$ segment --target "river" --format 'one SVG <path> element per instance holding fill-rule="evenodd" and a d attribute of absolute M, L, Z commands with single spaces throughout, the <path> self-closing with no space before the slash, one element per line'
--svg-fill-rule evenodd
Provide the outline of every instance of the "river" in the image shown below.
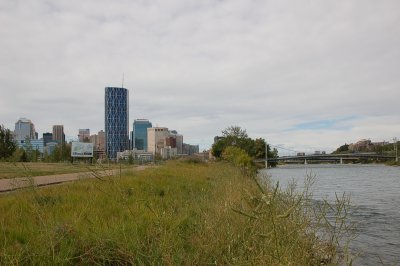
<path fill-rule="evenodd" d="M 354 265 L 400 265 L 400 167 L 392 167 L 381 165 L 350 165 L 310 164 L 308 165 L 293 165 L 281 166 L 271 169 L 265 169 L 261 171 L 263 174 L 267 173 L 273 181 L 279 181 L 283 189 L 290 182 L 294 180 L 298 185 L 302 185 L 305 177 L 309 174 L 316 175 L 316 180 L 312 188 L 313 196 L 314 200 L 329 199 L 334 199 L 336 193 L 340 195 L 344 192 L 350 196 L 351 206 L 350 219 L 357 224 L 357 230 L 358 236 L 351 244 L 351 248 L 363 252 L 355 259 Z"/>

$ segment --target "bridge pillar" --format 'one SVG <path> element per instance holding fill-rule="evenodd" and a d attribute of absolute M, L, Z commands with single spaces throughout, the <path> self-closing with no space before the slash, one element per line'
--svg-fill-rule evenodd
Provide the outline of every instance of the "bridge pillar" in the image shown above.
<path fill-rule="evenodd" d="M 307 159 L 305 159 L 304 164 L 307 165 L 308 163 L 307 164 Z"/>
<path fill-rule="evenodd" d="M 343 164 L 343 158 L 340 158 L 340 164 Z"/>

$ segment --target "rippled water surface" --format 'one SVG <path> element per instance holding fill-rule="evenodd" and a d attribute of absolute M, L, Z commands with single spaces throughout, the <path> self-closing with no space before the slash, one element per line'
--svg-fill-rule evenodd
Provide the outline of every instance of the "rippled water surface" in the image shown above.
<path fill-rule="evenodd" d="M 355 261 L 355 265 L 383 265 L 400 265 L 400 167 L 392 167 L 381 165 L 289 165 L 261 171 L 271 176 L 274 181 L 278 180 L 283 187 L 293 180 L 299 184 L 303 184 L 304 178 L 309 174 L 316 175 L 316 180 L 312 188 L 313 194 L 316 200 L 325 198 L 334 199 L 335 192 L 341 195 L 344 192 L 350 196 L 353 211 L 351 217 L 352 221 L 356 222 L 359 236 L 352 242 L 352 248 L 363 251 L 361 255 Z"/>

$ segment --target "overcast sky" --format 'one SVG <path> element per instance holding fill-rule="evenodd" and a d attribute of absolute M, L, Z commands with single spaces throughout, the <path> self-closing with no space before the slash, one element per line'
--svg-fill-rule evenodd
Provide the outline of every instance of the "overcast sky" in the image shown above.
<path fill-rule="evenodd" d="M 185 143 L 200 144 L 201 150 L 210 147 L 215 136 L 228 126 L 237 125 L 247 130 L 249 136 L 265 138 L 269 143 L 298 151 L 333 150 L 345 143 L 351 143 L 364 138 L 379 141 L 400 137 L 400 1 L 338 0 L 303 1 L 213 0 L 152 1 L 148 0 L 77 1 L 67 0 L 48 1 L 40 0 L 0 0 L 0 123 L 13 130 L 15 122 L 21 117 L 31 119 L 39 133 L 50 132 L 53 124 L 63 124 L 68 137 L 77 138 L 78 128 L 90 128 L 92 134 L 104 128 L 104 87 L 109 86 L 121 86 L 124 72 L 124 86 L 130 90 L 130 130 L 134 119 L 147 118 L 156 126 L 164 126 L 183 134 Z"/>

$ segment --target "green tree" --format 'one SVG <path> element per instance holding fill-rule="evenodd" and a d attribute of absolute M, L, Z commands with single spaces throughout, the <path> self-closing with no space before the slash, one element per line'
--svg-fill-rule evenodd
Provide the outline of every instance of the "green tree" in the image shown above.
<path fill-rule="evenodd" d="M 134 158 L 132 154 L 129 154 L 128 159 L 128 163 L 130 164 L 134 164 Z"/>
<path fill-rule="evenodd" d="M 261 138 L 257 138 L 255 141 L 255 158 L 265 158 L 266 146 L 267 145 L 265 140 Z"/>
<path fill-rule="evenodd" d="M 7 160 L 9 160 L 13 162 L 20 162 L 24 160 L 25 161 L 27 161 L 26 154 L 25 150 L 23 148 L 17 147 L 14 152 L 12 156 Z"/>
<path fill-rule="evenodd" d="M 0 125 L 0 159 L 6 159 L 12 156 L 17 147 L 16 148 L 16 144 L 13 140 L 13 137 L 11 132 L 8 128 L 7 130 L 3 125 Z"/>
<path fill-rule="evenodd" d="M 215 143 L 212 145 L 212 155 L 218 158 L 220 158 L 222 155 L 222 153 L 226 146 L 229 146 L 225 144 L 227 143 L 226 142 L 225 138 L 221 138 L 223 139 L 220 139 Z"/>
<path fill-rule="evenodd" d="M 34 158 L 35 157 L 35 153 L 34 151 L 30 140 L 29 137 L 26 137 L 25 140 L 25 142 L 23 146 L 25 153 L 26 157 L 26 161 L 31 162 L 31 161 L 35 161 Z"/>
<path fill-rule="evenodd" d="M 236 147 L 244 151 L 251 157 L 257 159 L 261 159 L 265 157 L 266 148 L 267 144 L 265 140 L 261 138 L 258 138 L 254 140 L 248 137 L 246 130 L 242 129 L 237 126 L 231 126 L 222 131 L 222 136 L 217 142 L 213 144 L 212 149 L 212 153 L 215 157 L 219 158 L 223 157 L 224 150 L 230 147 Z M 268 144 L 268 158 L 276 158 L 278 154 L 276 149 L 271 151 Z M 271 163 L 272 167 L 277 164 Z"/>
<path fill-rule="evenodd" d="M 57 162 L 66 161 L 70 161 L 71 159 L 71 144 L 65 143 L 57 145 L 52 153 L 49 157 L 50 157 L 50 161 Z"/>
<path fill-rule="evenodd" d="M 230 126 L 228 127 L 222 131 L 223 137 L 228 138 L 226 137 L 230 137 L 238 139 L 244 139 L 248 138 L 248 137 L 247 133 L 245 129 L 241 129 L 241 127 L 237 126 Z"/>
<path fill-rule="evenodd" d="M 225 148 L 232 146 L 240 148 L 247 152 L 250 156 L 254 156 L 255 152 L 255 145 L 254 140 L 248 137 L 246 131 L 237 126 L 231 126 L 222 131 L 223 137 L 213 144 L 212 150 L 212 154 L 217 157 L 220 158 Z"/>
<path fill-rule="evenodd" d="M 336 153 L 342 153 L 349 152 L 349 145 L 347 144 L 345 144 L 343 145 L 338 148 L 337 149 L 337 150 L 332 153 L 338 154 Z"/>
<path fill-rule="evenodd" d="M 223 159 L 232 163 L 236 166 L 237 166 L 243 169 L 251 167 L 253 165 L 252 160 L 252 159 L 248 154 L 247 152 L 242 149 L 238 147 L 230 146 L 225 149 L 222 155 Z"/>

